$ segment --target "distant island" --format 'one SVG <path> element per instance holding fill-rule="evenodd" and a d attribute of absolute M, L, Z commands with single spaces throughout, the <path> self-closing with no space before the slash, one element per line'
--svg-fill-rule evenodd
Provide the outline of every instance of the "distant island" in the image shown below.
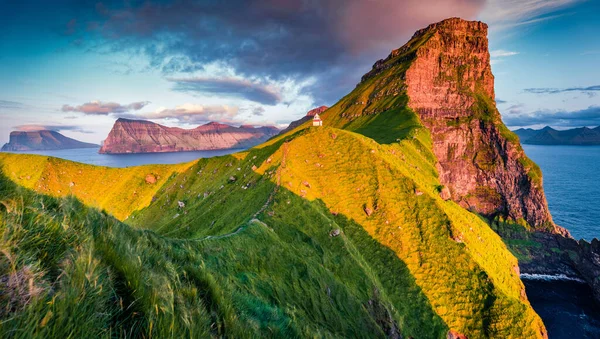
<path fill-rule="evenodd" d="M 584 127 L 565 130 L 557 130 L 547 126 L 538 130 L 529 128 L 525 129 L 523 128 L 512 131 L 519 136 L 520 140 L 523 144 L 544 145 L 600 145 L 600 126 L 593 128 Z"/>
<path fill-rule="evenodd" d="M 79 141 L 65 136 L 55 131 L 49 130 L 40 130 L 36 131 L 15 131 L 11 132 L 9 142 L 2 147 L 1 151 L 27 151 L 50 150 L 72 149 L 83 148 L 97 148 L 99 145 Z"/>
<path fill-rule="evenodd" d="M 280 130 L 272 126 L 257 127 L 246 125 L 236 127 L 215 122 L 211 122 L 193 129 L 185 129 L 165 126 L 145 120 L 133 120 L 120 118 L 115 123 L 99 152 L 109 154 L 140 153 L 174 152 L 187 151 L 214 150 L 242 148 L 249 148 L 259 144 L 278 134 Z"/>

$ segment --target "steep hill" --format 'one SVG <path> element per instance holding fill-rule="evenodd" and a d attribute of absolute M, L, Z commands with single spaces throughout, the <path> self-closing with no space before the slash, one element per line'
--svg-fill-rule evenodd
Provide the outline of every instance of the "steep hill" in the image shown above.
<path fill-rule="evenodd" d="M 98 145 L 79 141 L 65 136 L 55 131 L 47 130 L 41 130 L 37 131 L 14 131 L 10 133 L 9 143 L 7 143 L 2 147 L 1 151 L 24 151 L 47 150 L 72 149 L 77 148 L 96 148 L 100 146 Z"/>
<path fill-rule="evenodd" d="M 5 305 L 0 332 L 6 336 L 19 328 L 23 336 L 246 337 L 537 338 L 547 338 L 545 327 L 527 300 L 515 254 L 528 265 L 543 270 L 541 263 L 558 263 L 583 271 L 600 246 L 581 247 L 553 223 L 545 203 L 540 170 L 524 155 L 516 136 L 505 128 L 494 105 L 493 80 L 490 69 L 485 23 L 449 19 L 420 30 L 406 45 L 379 61 L 352 92 L 322 114 L 325 127 L 311 127 L 309 121 L 250 150 L 187 164 L 109 169 L 79 164 L 47 157 L 1 154 L 0 203 L 1 240 L 0 281 L 13 281 L 1 285 L 0 299 Z M 598 280 L 592 268 L 585 279 Z M 549 242 L 569 243 L 569 249 Z"/>
<path fill-rule="evenodd" d="M 122 217 L 133 229 L 120 225 L 95 231 L 81 248 L 81 259 L 71 259 L 75 262 L 90 260 L 85 248 L 97 248 L 92 260 L 98 268 L 92 276 L 100 276 L 103 269 L 114 273 L 101 289 L 127 284 L 127 289 L 117 289 L 117 300 L 123 299 L 126 320 L 135 312 L 141 325 L 132 329 L 131 319 L 115 325 L 115 330 L 133 331 L 138 334 L 173 335 L 203 330 L 214 335 L 236 336 L 245 331 L 256 335 L 270 331 L 281 336 L 402 336 L 445 338 L 450 333 L 481 337 L 543 337 L 545 331 L 541 322 L 528 303 L 518 276 L 517 262 L 494 232 L 480 219 L 452 202 L 439 198 L 432 155 L 420 148 L 420 141 L 406 141 L 384 146 L 359 134 L 332 128 L 305 130 L 244 153 L 202 160 L 172 177 L 157 190 L 147 207 Z M 79 174 L 79 168 L 59 165 L 63 177 L 44 180 L 63 184 Z M 144 182 L 144 168 L 129 168 L 133 182 Z M 81 197 L 94 183 L 83 181 L 73 193 Z M 42 321 L 48 307 L 42 293 L 38 321 Z M 21 223 L 8 212 L 6 219 L 15 227 L 33 227 Z M 20 155 L 6 154 L 2 163 L 17 163 Z M 125 196 L 131 193 L 126 185 L 115 187 Z M 57 213 L 47 210 L 65 203 L 56 203 L 38 213 Z M 111 305 L 109 297 L 95 306 Z M 56 190 L 54 194 L 66 197 L 67 192 Z M 67 227 L 64 232 L 73 232 L 80 228 Z M 71 284 L 65 280 L 63 294 Z M 18 183 L 27 178 L 13 177 Z"/>
<path fill-rule="evenodd" d="M 325 125 L 354 131 L 386 144 L 405 139 L 417 139 L 424 134 L 430 135 L 432 144 L 423 146 L 431 149 L 436 160 L 436 168 L 442 188 L 442 196 L 453 200 L 463 207 L 492 218 L 498 217 L 527 223 L 533 228 L 558 233 L 566 232 L 552 222 L 543 191 L 541 171 L 524 153 L 516 136 L 506 128 L 494 103 L 494 79 L 491 71 L 487 37 L 487 25 L 480 22 L 470 22 L 455 18 L 436 23 L 416 32 L 406 45 L 394 51 L 386 58 L 375 63 L 372 70 L 364 76 L 355 90 L 321 115 Z"/>
<path fill-rule="evenodd" d="M 189 130 L 163 126 L 149 121 L 139 120 L 133 120 L 118 118 L 103 144 L 100 153 L 139 153 L 168 152 L 241 148 L 248 148 L 256 145 L 279 133 L 278 129 L 270 126 L 262 127 L 245 126 L 235 127 L 213 122 Z"/>
<path fill-rule="evenodd" d="M 518 129 L 513 132 L 518 135 L 522 143 L 526 144 L 543 145 L 600 145 L 600 128 L 591 129 L 586 127 L 564 130 L 557 130 L 547 126 L 544 128 L 539 130 L 529 129 Z"/>

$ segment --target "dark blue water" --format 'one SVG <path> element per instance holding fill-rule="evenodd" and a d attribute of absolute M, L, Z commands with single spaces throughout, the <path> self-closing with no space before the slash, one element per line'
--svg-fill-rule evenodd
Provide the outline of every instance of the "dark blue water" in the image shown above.
<path fill-rule="evenodd" d="M 575 238 L 589 240 L 600 237 L 600 146 L 552 146 L 522 145 L 527 155 L 541 167 L 544 178 L 544 187 L 550 211 L 556 223 L 568 229 Z M 585 284 L 579 282 L 550 280 L 552 281 L 523 279 L 530 302 L 545 324 L 551 339 L 600 338 L 600 310 L 593 300 L 590 288 Z"/>
<path fill-rule="evenodd" d="M 600 338 L 600 310 L 591 297 L 591 291 L 589 286 L 584 283 L 572 281 L 522 279 L 526 288 L 527 295 L 534 309 L 541 317 L 548 331 L 549 339 L 557 339 Z"/>
<path fill-rule="evenodd" d="M 554 220 L 557 224 L 567 228 L 576 239 L 585 239 L 589 241 L 594 238 L 600 238 L 600 146 L 552 146 L 522 145 L 527 155 L 542 168 L 544 180 L 544 187 L 550 210 Z"/>
<path fill-rule="evenodd" d="M 46 155 L 83 163 L 101 166 L 116 167 L 126 167 L 150 164 L 173 164 L 187 162 L 201 158 L 207 158 L 229 154 L 242 150 L 240 149 L 215 150 L 207 151 L 174 152 L 166 153 L 151 153 L 129 154 L 98 154 L 99 148 L 87 148 L 85 149 L 71 149 L 63 150 L 41 151 L 13 152 L 16 153 L 22 153 Z"/>

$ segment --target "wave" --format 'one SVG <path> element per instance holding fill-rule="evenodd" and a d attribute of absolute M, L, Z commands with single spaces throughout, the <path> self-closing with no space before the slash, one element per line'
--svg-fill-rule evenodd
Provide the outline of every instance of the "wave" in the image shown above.
<path fill-rule="evenodd" d="M 585 281 L 577 277 L 573 277 L 562 274 L 555 275 L 541 274 L 534 274 L 524 273 L 520 275 L 521 279 L 526 280 L 531 280 L 554 281 L 572 281 L 581 283 L 585 283 Z"/>

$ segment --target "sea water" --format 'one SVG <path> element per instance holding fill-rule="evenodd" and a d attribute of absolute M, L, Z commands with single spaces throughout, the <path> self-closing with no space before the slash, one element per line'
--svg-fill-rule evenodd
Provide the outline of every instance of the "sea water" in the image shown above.
<path fill-rule="evenodd" d="M 207 158 L 229 154 L 242 150 L 240 149 L 233 149 L 200 151 L 177 152 L 155 153 L 110 154 L 98 154 L 99 148 L 84 148 L 80 149 L 70 149 L 42 151 L 12 152 L 13 153 L 22 153 L 46 155 L 78 162 L 101 166 L 114 167 L 127 167 L 150 164 L 173 164 L 187 162 L 202 158 Z"/>
<path fill-rule="evenodd" d="M 555 223 L 568 229 L 575 239 L 585 239 L 589 241 L 595 238 L 600 238 L 600 146 L 551 146 L 523 145 L 524 150 L 529 157 L 540 166 L 543 174 L 543 184 L 549 207 Z"/>
<path fill-rule="evenodd" d="M 550 211 L 556 223 L 568 229 L 574 238 L 590 240 L 594 238 L 600 238 L 600 146 L 558 146 L 522 145 L 526 153 L 542 170 L 544 188 Z M 533 307 L 543 320 L 551 339 L 600 338 L 600 308 L 594 303 L 591 290 L 588 285 L 579 281 L 557 277 L 531 275 L 522 277 L 528 297 Z"/>

